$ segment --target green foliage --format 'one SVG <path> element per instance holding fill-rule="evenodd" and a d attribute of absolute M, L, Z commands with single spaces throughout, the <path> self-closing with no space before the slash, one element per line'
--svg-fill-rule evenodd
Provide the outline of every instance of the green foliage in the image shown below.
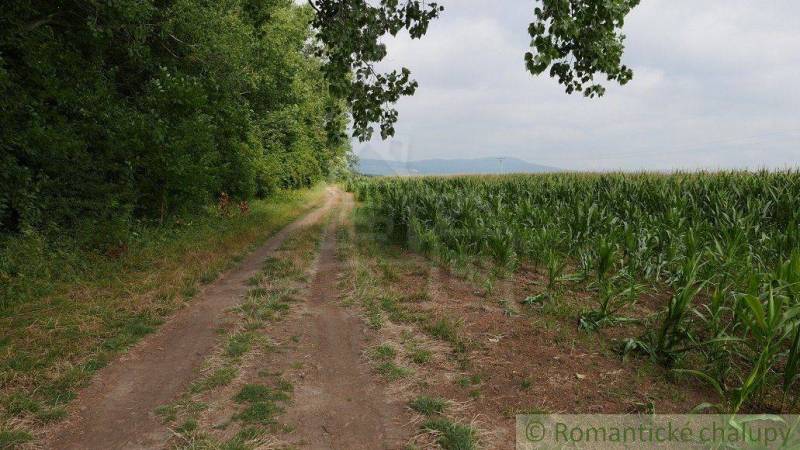
<path fill-rule="evenodd" d="M 435 397 L 431 397 L 426 395 L 422 395 L 410 402 L 409 405 L 414 411 L 424 415 L 429 416 L 443 413 L 447 405 L 447 401 L 443 399 Z"/>
<path fill-rule="evenodd" d="M 350 180 L 349 185 L 365 203 L 365 214 L 373 218 L 374 229 L 445 262 L 453 252 L 484 266 L 488 260 L 505 267 L 511 254 L 522 264 L 540 267 L 549 273 L 547 291 L 527 297 L 522 303 L 533 306 L 553 297 L 557 282 L 567 280 L 596 295 L 597 306 L 578 317 L 580 326 L 588 330 L 633 320 L 620 316 L 648 290 L 666 302 L 659 312 L 640 318 L 646 333 L 623 342 L 622 351 L 644 353 L 662 366 L 695 376 L 713 386 L 723 400 L 712 407 L 729 413 L 751 408 L 795 410 L 799 401 L 797 382 L 800 372 L 800 173 L 794 171 L 772 172 L 678 173 L 674 174 L 569 174 L 404 178 L 363 178 Z M 460 345 L 456 322 L 442 319 L 425 327 L 431 335 Z M 511 238 L 486 245 L 496 233 L 499 228 Z M 564 268 L 574 262 L 580 268 L 576 275 L 561 275 Z"/>
<path fill-rule="evenodd" d="M 446 419 L 435 419 L 427 421 L 423 424 L 423 428 L 433 433 L 437 436 L 437 442 L 444 450 L 472 450 L 478 448 L 477 437 L 477 433 L 472 427 L 452 422 Z"/>
<path fill-rule="evenodd" d="M 247 405 L 244 409 L 233 417 L 234 419 L 239 420 L 245 423 L 253 424 L 272 425 L 276 423 L 275 416 L 284 412 L 284 408 L 279 403 L 283 404 L 291 398 L 288 393 L 291 389 L 291 386 L 282 386 L 276 389 L 270 388 L 266 386 L 253 384 L 246 384 L 234 398 L 234 402 Z"/>
<path fill-rule="evenodd" d="M 532 40 L 531 44 L 535 51 L 525 55 L 527 69 L 537 76 L 549 68 L 550 77 L 557 77 L 560 84 L 564 85 L 567 93 L 583 92 L 586 97 L 602 96 L 605 92 L 605 87 L 593 81 L 596 74 L 602 74 L 610 81 L 616 81 L 623 85 L 632 79 L 633 71 L 621 63 L 624 47 L 623 43 L 625 36 L 618 31 L 623 27 L 625 17 L 641 0 L 541 0 L 541 6 L 535 9 L 535 22 L 531 23 L 528 30 Z"/>
<path fill-rule="evenodd" d="M 0 429 L 0 448 L 14 448 L 27 443 L 33 440 L 33 436 L 28 432 L 21 430 L 8 430 Z"/>
<path fill-rule="evenodd" d="M 410 78 L 410 71 L 406 68 L 386 73 L 376 73 L 374 63 L 382 61 L 388 53 L 380 38 L 388 34 L 395 36 L 405 28 L 413 39 L 420 38 L 426 33 L 429 23 L 444 10 L 436 3 L 419 0 L 370 2 L 366 0 L 308 0 L 316 14 L 313 25 L 322 44 L 316 49 L 317 55 L 327 60 L 323 70 L 331 83 L 331 91 L 341 98 L 345 98 L 351 107 L 354 136 L 367 141 L 374 132 L 372 123 L 380 123 L 382 138 L 394 135 L 394 124 L 397 119 L 397 112 L 392 105 L 402 96 L 413 95 L 418 83 Z"/>
<path fill-rule="evenodd" d="M 87 245 L 105 250 L 124 245 L 138 221 L 163 220 L 172 213 L 198 210 L 225 192 L 235 201 L 267 196 L 278 190 L 307 186 L 327 175 L 330 166 L 347 152 L 345 104 L 331 93 L 319 59 L 310 53 L 312 9 L 284 0 L 228 0 L 217 2 L 178 0 L 171 2 L 127 0 L 111 2 L 66 4 L 59 2 L 14 2 L 0 11 L 0 155 L 0 233 L 43 231 L 82 237 Z"/>
<path fill-rule="evenodd" d="M 238 374 L 238 368 L 231 366 L 226 366 L 215 370 L 215 371 L 206 377 L 192 384 L 191 389 L 193 393 L 201 392 L 230 384 Z"/>
<path fill-rule="evenodd" d="M 239 393 L 235 396 L 234 400 L 238 403 L 244 403 L 249 402 L 251 403 L 269 401 L 285 401 L 289 399 L 289 396 L 284 392 L 279 390 L 275 390 L 263 385 L 251 384 L 243 386 Z"/>
<path fill-rule="evenodd" d="M 400 366 L 391 361 L 385 361 L 376 367 L 377 372 L 383 376 L 390 381 L 395 381 L 409 376 L 413 373 L 412 370 L 406 367 Z"/>
<path fill-rule="evenodd" d="M 396 357 L 397 352 L 393 347 L 387 344 L 386 344 L 375 347 L 372 352 L 372 354 L 375 359 L 382 360 L 392 360 Z"/>

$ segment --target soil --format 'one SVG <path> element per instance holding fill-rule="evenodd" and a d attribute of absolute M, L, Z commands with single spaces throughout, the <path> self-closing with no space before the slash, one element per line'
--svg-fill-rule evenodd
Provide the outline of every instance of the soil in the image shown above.
<path fill-rule="evenodd" d="M 408 437 L 402 426 L 407 420 L 404 403 L 387 393 L 387 387 L 372 374 L 362 355 L 362 350 L 370 339 L 369 333 L 359 317 L 338 305 L 337 282 L 342 270 L 341 261 L 337 260 L 335 222 L 328 227 L 321 249 L 316 273 L 311 284 L 309 300 L 306 304 L 304 327 L 301 343 L 294 351 L 284 355 L 284 360 L 303 362 L 302 379 L 296 386 L 292 405 L 283 419 L 294 430 L 283 438 L 294 446 L 315 449 L 401 449 Z M 352 207 L 352 198 L 346 195 L 340 212 L 347 214 Z"/>
<path fill-rule="evenodd" d="M 613 348 L 614 339 L 640 335 L 643 330 L 636 326 L 620 326 L 592 333 L 579 330 L 576 311 L 594 306 L 592 293 L 569 289 L 555 302 L 542 308 L 522 306 L 519 301 L 542 290 L 546 278 L 535 270 L 525 267 L 507 279 L 497 281 L 492 293 L 487 293 L 479 284 L 454 275 L 450 272 L 411 252 L 395 248 L 383 256 L 391 267 L 405 267 L 386 288 L 400 297 L 412 298 L 422 285 L 429 296 L 427 300 L 405 303 L 407 308 L 425 313 L 435 318 L 454 318 L 460 324 L 459 334 L 469 348 L 464 354 L 449 350 L 438 359 L 446 363 L 433 363 L 418 371 L 420 389 L 410 395 L 427 395 L 447 399 L 458 410 L 454 415 L 457 421 L 470 424 L 479 431 L 482 448 L 496 449 L 515 448 L 514 422 L 516 414 L 581 414 L 686 413 L 701 402 L 718 401 L 716 394 L 704 385 L 671 378 L 668 371 L 639 358 L 632 357 L 625 361 Z M 640 308 L 654 310 L 664 305 L 656 299 L 650 299 Z M 417 339 L 423 339 L 424 331 L 415 326 L 406 326 L 407 332 L 417 332 Z M 568 307 L 568 312 L 546 309 L 558 304 Z M 384 326 L 383 333 L 387 340 L 397 333 Z"/>
<path fill-rule="evenodd" d="M 238 377 L 231 384 L 203 394 L 207 408 L 198 419 L 199 429 L 224 442 L 242 429 L 232 419 L 238 407 L 232 399 L 243 384 L 262 383 L 273 377 L 290 383 L 294 390 L 274 429 L 260 448 L 359 449 L 400 449 L 412 442 L 418 448 L 434 448 L 437 436 L 420 428 L 425 418 L 407 408 L 408 401 L 424 394 L 448 400 L 447 418 L 477 430 L 481 448 L 514 448 L 514 414 L 686 412 L 701 402 L 717 400 L 707 388 L 673 378 L 667 372 L 642 359 L 623 360 L 612 348 L 614 341 L 643 333 L 638 325 L 625 325 L 592 333 L 578 330 L 576 317 L 581 310 L 592 306 L 593 293 L 566 286 L 558 300 L 533 307 L 521 305 L 520 300 L 544 290 L 545 278 L 541 271 L 524 267 L 508 278 L 498 279 L 492 289 L 460 277 L 414 253 L 390 246 L 374 254 L 361 255 L 373 265 L 371 282 L 380 294 L 399 299 L 400 307 L 429 318 L 429 322 L 418 323 L 401 314 L 376 328 L 347 287 L 355 273 L 337 253 L 339 231 L 354 230 L 348 220 L 354 207 L 352 196 L 330 187 L 325 205 L 281 230 L 240 265 L 206 288 L 194 301 L 127 354 L 101 371 L 71 406 L 70 417 L 47 436 L 45 447 L 60 449 L 104 449 L 161 448 L 182 444 L 154 412 L 157 407 L 178 400 L 222 342 L 217 330 L 235 326 L 233 309 L 249 290 L 247 283 L 290 235 L 311 224 L 320 223 L 330 210 L 336 212 L 323 231 L 321 244 L 288 316 L 264 329 L 271 350 L 258 349 L 241 361 Z M 388 382 L 372 369 L 368 350 L 389 343 L 400 352 L 398 359 L 410 372 L 404 379 Z M 442 318 L 455 322 L 462 346 L 435 336 L 423 324 Z M 664 298 L 648 295 L 636 307 L 636 315 L 645 316 L 663 305 Z M 412 345 L 429 351 L 428 362 L 414 361 L 409 352 Z"/>
<path fill-rule="evenodd" d="M 226 311 L 237 304 L 248 290 L 247 281 L 260 270 L 264 259 L 295 231 L 321 219 L 342 194 L 331 188 L 324 206 L 295 221 L 274 235 L 262 246 L 245 258 L 239 266 L 226 273 L 203 290 L 191 304 L 180 311 L 154 334 L 143 340 L 126 354 L 99 372 L 88 387 L 84 389 L 70 407 L 69 418 L 50 431 L 43 441 L 46 448 L 63 449 L 106 449 L 161 448 L 171 434 L 154 413 L 156 407 L 173 401 L 195 378 L 197 370 L 219 339 L 217 330 L 225 326 L 228 319 Z"/>

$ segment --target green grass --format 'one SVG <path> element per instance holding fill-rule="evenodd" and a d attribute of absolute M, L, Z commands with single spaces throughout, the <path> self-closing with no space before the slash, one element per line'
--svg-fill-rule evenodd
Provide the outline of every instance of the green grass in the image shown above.
<path fill-rule="evenodd" d="M 187 420 L 178 427 L 177 427 L 175 431 L 182 434 L 190 433 L 194 431 L 198 428 L 198 422 L 194 419 L 187 419 Z"/>
<path fill-rule="evenodd" d="M 230 357 L 238 357 L 248 352 L 251 348 L 254 338 L 254 334 L 249 332 L 235 333 L 229 338 L 226 350 L 226 355 Z"/>
<path fill-rule="evenodd" d="M 443 317 L 435 321 L 434 323 L 427 325 L 426 330 L 430 335 L 436 338 L 450 343 L 456 352 L 462 352 L 466 350 L 466 346 L 459 333 L 461 322 L 447 317 Z"/>
<path fill-rule="evenodd" d="M 384 321 L 382 310 L 378 302 L 375 299 L 369 298 L 363 300 L 362 304 L 364 307 L 368 325 L 373 329 L 377 330 L 382 328 Z"/>
<path fill-rule="evenodd" d="M 174 422 L 177 418 L 177 406 L 173 404 L 167 405 L 162 405 L 158 407 L 154 411 L 156 415 L 160 417 L 163 423 L 167 423 Z"/>
<path fill-rule="evenodd" d="M 474 374 L 467 376 L 462 376 L 457 379 L 456 382 L 459 386 L 464 387 L 479 385 L 483 381 L 483 377 L 479 374 Z"/>
<path fill-rule="evenodd" d="M 395 381 L 409 376 L 412 374 L 412 370 L 408 368 L 400 366 L 391 361 L 387 361 L 380 364 L 376 367 L 376 371 L 390 381 Z"/>
<path fill-rule="evenodd" d="M 409 405 L 414 411 L 427 416 L 442 414 L 447 406 L 446 400 L 438 398 L 422 395 L 411 401 Z"/>
<path fill-rule="evenodd" d="M 284 409 L 273 402 L 257 402 L 247 406 L 244 410 L 234 416 L 234 419 L 239 420 L 245 423 L 251 424 L 272 425 L 277 423 L 275 416 L 283 413 Z"/>
<path fill-rule="evenodd" d="M 4 404 L 5 410 L 8 414 L 16 416 L 26 413 L 37 413 L 41 408 L 40 403 L 24 393 L 20 392 L 16 392 L 4 398 L 2 403 Z"/>
<path fill-rule="evenodd" d="M 71 244 L 68 235 L 58 243 L 46 241 L 35 234 L 0 241 L 0 327 L 4 335 L 0 343 L 0 382 L 6 395 L 18 393 L 29 397 L 41 406 L 39 422 L 57 420 L 61 415 L 57 410 L 74 398 L 76 389 L 87 382 L 94 372 L 107 364 L 112 358 L 152 332 L 189 297 L 195 295 L 200 284 L 213 281 L 217 274 L 235 265 L 236 261 L 275 231 L 303 212 L 307 205 L 320 203 L 325 191 L 320 187 L 313 190 L 282 194 L 268 200 L 252 202 L 250 215 L 222 217 L 210 212 L 160 226 L 143 226 L 128 245 L 127 252 L 116 258 L 83 250 Z M 0 425 L 19 416 L 32 413 L 18 409 L 0 414 Z"/>
<path fill-rule="evenodd" d="M 239 372 L 237 367 L 233 366 L 228 366 L 224 367 L 218 368 L 208 376 L 192 384 L 190 391 L 194 393 L 197 393 L 205 391 L 230 384 Z"/>
<path fill-rule="evenodd" d="M 472 450 L 477 449 L 477 434 L 474 429 L 469 426 L 458 424 L 445 419 L 435 419 L 424 422 L 423 428 L 428 431 L 433 432 L 436 436 L 436 442 L 445 450 Z"/>
<path fill-rule="evenodd" d="M 247 450 L 254 449 L 258 447 L 256 440 L 263 434 L 263 431 L 253 426 L 246 426 L 237 432 L 237 434 L 226 442 L 219 445 L 210 445 L 209 448 L 218 448 L 221 450 Z"/>
<path fill-rule="evenodd" d="M 29 432 L 22 430 L 6 430 L 0 429 L 0 449 L 9 449 L 29 442 L 33 440 L 33 436 Z"/>
<path fill-rule="evenodd" d="M 432 355 L 431 351 L 416 346 L 409 350 L 409 356 L 414 363 L 422 365 L 428 363 L 432 359 Z"/>
<path fill-rule="evenodd" d="M 289 399 L 288 395 L 285 391 L 273 389 L 263 385 L 253 384 L 249 384 L 242 387 L 238 394 L 233 399 L 238 403 L 251 403 L 269 401 L 285 401 Z"/>
<path fill-rule="evenodd" d="M 397 354 L 397 352 L 395 348 L 387 344 L 386 344 L 375 347 L 372 351 L 373 358 L 380 360 L 391 360 L 395 358 Z"/>
<path fill-rule="evenodd" d="M 263 385 L 251 384 L 245 385 L 233 399 L 240 404 L 246 404 L 245 408 L 234 416 L 234 419 L 249 424 L 272 425 L 277 423 L 275 417 L 284 412 L 283 407 L 277 403 L 282 403 L 288 401 L 290 397 L 287 392 L 291 391 L 291 384 L 280 383 L 279 388 L 275 389 Z"/>

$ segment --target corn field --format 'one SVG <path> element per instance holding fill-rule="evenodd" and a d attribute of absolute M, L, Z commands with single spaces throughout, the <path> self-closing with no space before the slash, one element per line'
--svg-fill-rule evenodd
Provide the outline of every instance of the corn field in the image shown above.
<path fill-rule="evenodd" d="M 522 264 L 541 269 L 548 276 L 547 292 L 565 283 L 577 284 L 595 293 L 596 302 L 575 319 L 586 332 L 627 322 L 626 311 L 644 292 L 661 292 L 667 300 L 662 310 L 643 320 L 645 332 L 619 343 L 619 352 L 627 356 L 640 355 L 699 382 L 708 383 L 719 395 L 719 401 L 698 405 L 698 409 L 733 413 L 753 409 L 754 399 L 770 395 L 775 409 L 797 412 L 800 353 L 800 172 L 726 172 L 683 174 L 568 174 L 403 178 L 355 178 L 347 186 L 375 217 L 374 226 L 391 238 L 448 264 L 458 264 L 479 260 L 511 272 Z M 546 291 L 539 300 L 550 301 Z"/>

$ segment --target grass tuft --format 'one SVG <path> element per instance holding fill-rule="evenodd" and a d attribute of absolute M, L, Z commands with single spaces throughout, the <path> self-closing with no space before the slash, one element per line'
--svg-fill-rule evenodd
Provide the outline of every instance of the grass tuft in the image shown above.
<path fill-rule="evenodd" d="M 385 361 L 389 360 L 393 360 L 396 356 L 397 352 L 393 347 L 387 344 L 386 344 L 375 347 L 372 352 L 373 358 Z"/>
<path fill-rule="evenodd" d="M 27 443 L 33 440 L 33 436 L 28 432 L 21 430 L 0 430 L 0 449 L 10 449 Z"/>
<path fill-rule="evenodd" d="M 226 354 L 231 357 L 238 357 L 248 352 L 251 348 L 253 338 L 253 334 L 249 333 L 238 333 L 231 336 L 227 344 Z"/>
<path fill-rule="evenodd" d="M 437 435 L 437 443 L 445 450 L 472 450 L 477 449 L 477 433 L 472 427 L 455 423 L 445 419 L 433 419 L 424 423 L 423 428 Z"/>
<path fill-rule="evenodd" d="M 383 376 L 390 381 L 395 381 L 409 376 L 412 374 L 412 370 L 408 368 L 396 365 L 393 361 L 387 361 L 377 366 L 377 371 Z"/>
<path fill-rule="evenodd" d="M 447 403 L 444 399 L 422 395 L 410 402 L 410 407 L 417 412 L 424 415 L 429 416 L 443 413 L 446 407 Z"/>
<path fill-rule="evenodd" d="M 250 403 L 272 401 L 285 401 L 289 399 L 289 396 L 284 392 L 280 390 L 276 390 L 263 385 L 253 384 L 246 384 L 234 398 L 237 403 Z"/>
<path fill-rule="evenodd" d="M 231 367 L 224 367 L 217 369 L 209 376 L 193 384 L 190 390 L 194 393 L 197 393 L 205 391 L 230 384 L 238 374 L 238 369 L 235 367 L 229 366 Z"/>

